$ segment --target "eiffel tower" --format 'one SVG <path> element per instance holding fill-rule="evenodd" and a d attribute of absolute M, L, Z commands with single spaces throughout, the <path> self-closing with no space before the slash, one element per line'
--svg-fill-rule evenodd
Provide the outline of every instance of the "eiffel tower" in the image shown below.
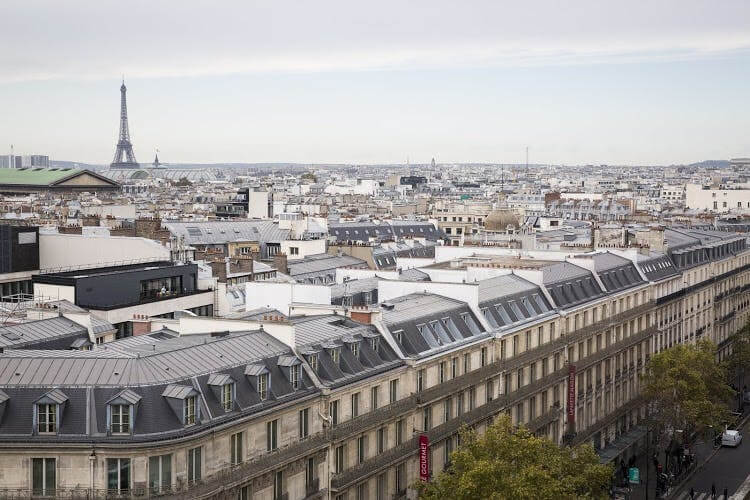
<path fill-rule="evenodd" d="M 113 161 L 109 168 L 137 168 L 139 167 L 134 154 L 132 144 L 130 140 L 127 114 L 126 89 L 123 78 L 122 84 L 120 88 L 121 96 L 121 104 L 120 123 L 119 136 Z"/>

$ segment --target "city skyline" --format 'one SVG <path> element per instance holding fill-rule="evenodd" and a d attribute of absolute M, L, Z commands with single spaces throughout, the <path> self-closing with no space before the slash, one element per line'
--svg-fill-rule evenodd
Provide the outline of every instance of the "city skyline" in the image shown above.
<path fill-rule="evenodd" d="M 426 4 L 384 5 L 368 10 L 333 2 L 324 9 L 288 4 L 236 6 L 208 12 L 163 2 L 156 6 L 136 3 L 120 17 L 138 36 L 123 38 L 104 21 L 114 16 L 114 6 L 73 3 L 63 9 L 50 2 L 44 10 L 17 2 L 6 2 L 0 10 L 4 18 L 19 20 L 0 35 L 0 59 L 5 70 L 0 77 L 0 100 L 6 119 L 0 123 L 0 149 L 49 154 L 54 159 L 107 165 L 117 138 L 119 82 L 123 72 L 128 82 L 131 133 L 136 155 L 149 163 L 157 147 L 167 163 L 194 162 L 403 163 L 411 161 L 523 163 L 527 145 L 532 163 L 577 164 L 676 164 L 749 155 L 750 145 L 744 135 L 750 108 L 744 89 L 750 66 L 749 6 L 741 2 L 724 2 L 719 9 L 709 2 L 669 3 L 620 6 L 583 3 L 564 11 L 544 1 L 526 7 L 478 3 L 471 11 L 446 4 L 427 9 Z M 34 16 L 38 32 L 23 29 Z"/>

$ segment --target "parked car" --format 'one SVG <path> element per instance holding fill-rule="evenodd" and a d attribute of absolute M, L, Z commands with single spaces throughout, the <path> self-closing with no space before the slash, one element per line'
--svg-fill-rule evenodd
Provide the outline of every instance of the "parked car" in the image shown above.
<path fill-rule="evenodd" d="M 738 430 L 730 430 L 728 429 L 723 432 L 721 440 L 721 446 L 737 447 L 741 443 L 742 439 L 742 433 Z"/>

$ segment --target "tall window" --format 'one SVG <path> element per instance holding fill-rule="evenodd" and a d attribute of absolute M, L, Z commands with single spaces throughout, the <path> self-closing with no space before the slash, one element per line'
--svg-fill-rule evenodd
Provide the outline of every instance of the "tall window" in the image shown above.
<path fill-rule="evenodd" d="M 274 500 L 281 500 L 284 494 L 283 475 L 283 471 L 277 471 L 274 475 Z"/>
<path fill-rule="evenodd" d="M 448 422 L 452 417 L 452 398 L 450 397 L 444 401 L 444 422 Z"/>
<path fill-rule="evenodd" d="M 375 386 L 371 388 L 371 409 L 374 410 L 378 408 L 379 390 L 379 386 Z"/>
<path fill-rule="evenodd" d="M 267 422 L 267 451 L 272 451 L 278 449 L 278 420 L 277 419 Z"/>
<path fill-rule="evenodd" d="M 354 418 L 358 416 L 359 415 L 360 393 L 355 393 L 351 395 L 351 406 L 352 418 Z"/>
<path fill-rule="evenodd" d="M 397 401 L 398 397 L 398 379 L 395 379 L 390 381 L 390 403 L 393 403 Z"/>
<path fill-rule="evenodd" d="M 471 369 L 470 357 L 470 353 L 465 353 L 463 356 L 463 371 L 464 373 L 468 373 Z"/>
<path fill-rule="evenodd" d="M 243 432 L 239 432 L 234 434 L 230 436 L 230 460 L 232 465 L 236 465 L 241 463 L 244 461 L 243 448 Z"/>
<path fill-rule="evenodd" d="M 344 445 L 336 446 L 335 453 L 335 472 L 340 473 L 344 471 L 345 463 L 344 461 L 345 457 L 345 450 Z"/>
<path fill-rule="evenodd" d="M 439 367 L 439 383 L 441 383 L 441 384 L 445 382 L 445 362 L 440 362 Z"/>
<path fill-rule="evenodd" d="M 340 351 L 338 348 L 334 348 L 329 351 L 331 359 L 334 364 L 338 364 L 340 360 Z"/>
<path fill-rule="evenodd" d="M 360 436 L 357 440 L 357 447 L 358 463 L 361 464 L 365 461 L 366 455 L 366 436 Z"/>
<path fill-rule="evenodd" d="M 451 363 L 451 378 L 456 378 L 458 374 L 458 357 L 453 357 Z"/>
<path fill-rule="evenodd" d="M 405 423 L 403 419 L 401 419 L 396 422 L 396 445 L 399 445 L 403 443 L 405 430 Z"/>
<path fill-rule="evenodd" d="M 291 366 L 290 367 L 290 382 L 293 390 L 297 390 L 300 385 L 300 365 L 296 364 Z"/>
<path fill-rule="evenodd" d="M 32 486 L 33 490 L 32 494 L 35 496 L 47 496 L 54 497 L 56 493 L 56 458 L 32 458 Z"/>
<path fill-rule="evenodd" d="M 404 493 L 406 489 L 406 470 L 405 463 L 400 463 L 396 468 L 396 489 L 398 494 Z"/>
<path fill-rule="evenodd" d="M 199 481 L 203 475 L 201 473 L 202 469 L 202 462 L 201 458 L 202 454 L 202 450 L 201 447 L 196 447 L 188 450 L 187 457 L 188 481 L 191 482 Z"/>
<path fill-rule="evenodd" d="M 359 350 L 359 344 L 358 342 L 354 342 L 350 344 L 350 348 L 352 355 L 356 358 L 358 358 Z"/>
<path fill-rule="evenodd" d="M 494 386 L 493 381 L 488 381 L 486 384 L 486 402 L 488 403 L 493 400 L 494 394 Z"/>
<path fill-rule="evenodd" d="M 317 372 L 318 363 L 318 359 L 317 354 L 310 354 L 307 359 L 310 366 L 313 371 Z"/>
<path fill-rule="evenodd" d="M 423 409 L 423 426 L 422 430 L 425 432 L 432 428 L 432 407 L 428 406 Z"/>
<path fill-rule="evenodd" d="M 149 488 L 152 493 L 161 493 L 169 490 L 171 486 L 171 455 L 162 455 L 149 457 Z"/>
<path fill-rule="evenodd" d="M 337 400 L 329 403 L 329 415 L 331 418 L 331 424 L 334 426 L 339 423 L 339 401 Z"/>
<path fill-rule="evenodd" d="M 196 396 L 190 396 L 184 399 L 184 425 L 191 425 L 195 424 L 196 420 Z"/>
<path fill-rule="evenodd" d="M 268 374 L 265 373 L 258 376 L 258 393 L 261 400 L 266 400 L 268 396 Z"/>
<path fill-rule="evenodd" d="M 57 433 L 57 404 L 37 404 L 38 432 L 41 433 Z"/>
<path fill-rule="evenodd" d="M 131 470 L 129 458 L 109 458 L 107 461 L 107 478 L 108 490 L 113 493 L 126 493 L 130 488 L 130 478 Z"/>
<path fill-rule="evenodd" d="M 482 347 L 480 353 L 480 363 L 483 368 L 486 365 L 487 361 L 487 349 L 486 347 Z"/>
<path fill-rule="evenodd" d="M 299 411 L 299 438 L 303 439 L 309 436 L 309 407 Z"/>
<path fill-rule="evenodd" d="M 382 427 L 377 430 L 377 449 L 378 453 L 384 453 L 386 446 L 386 431 L 385 427 Z"/>
<path fill-rule="evenodd" d="M 306 463 L 305 482 L 306 488 L 308 492 L 315 486 L 316 475 L 315 466 L 315 459 L 311 457 L 307 459 Z"/>
<path fill-rule="evenodd" d="M 130 431 L 130 405 L 116 405 L 110 405 L 110 416 L 111 420 L 110 425 L 111 432 L 114 434 L 128 434 Z"/>
<path fill-rule="evenodd" d="M 224 410 L 228 411 L 232 410 L 233 404 L 233 384 L 227 383 L 222 386 L 222 394 L 221 403 Z"/>

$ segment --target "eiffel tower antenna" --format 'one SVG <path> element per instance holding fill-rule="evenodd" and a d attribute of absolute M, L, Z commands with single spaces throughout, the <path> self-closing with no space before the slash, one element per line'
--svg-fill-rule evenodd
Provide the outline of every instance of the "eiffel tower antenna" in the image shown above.
<path fill-rule="evenodd" d="M 139 166 L 136 160 L 130 138 L 127 114 L 127 110 L 126 93 L 127 89 L 124 83 L 124 76 L 123 74 L 122 83 L 120 88 L 121 96 L 120 126 L 119 131 L 119 136 L 113 161 L 109 168 L 138 168 Z"/>

